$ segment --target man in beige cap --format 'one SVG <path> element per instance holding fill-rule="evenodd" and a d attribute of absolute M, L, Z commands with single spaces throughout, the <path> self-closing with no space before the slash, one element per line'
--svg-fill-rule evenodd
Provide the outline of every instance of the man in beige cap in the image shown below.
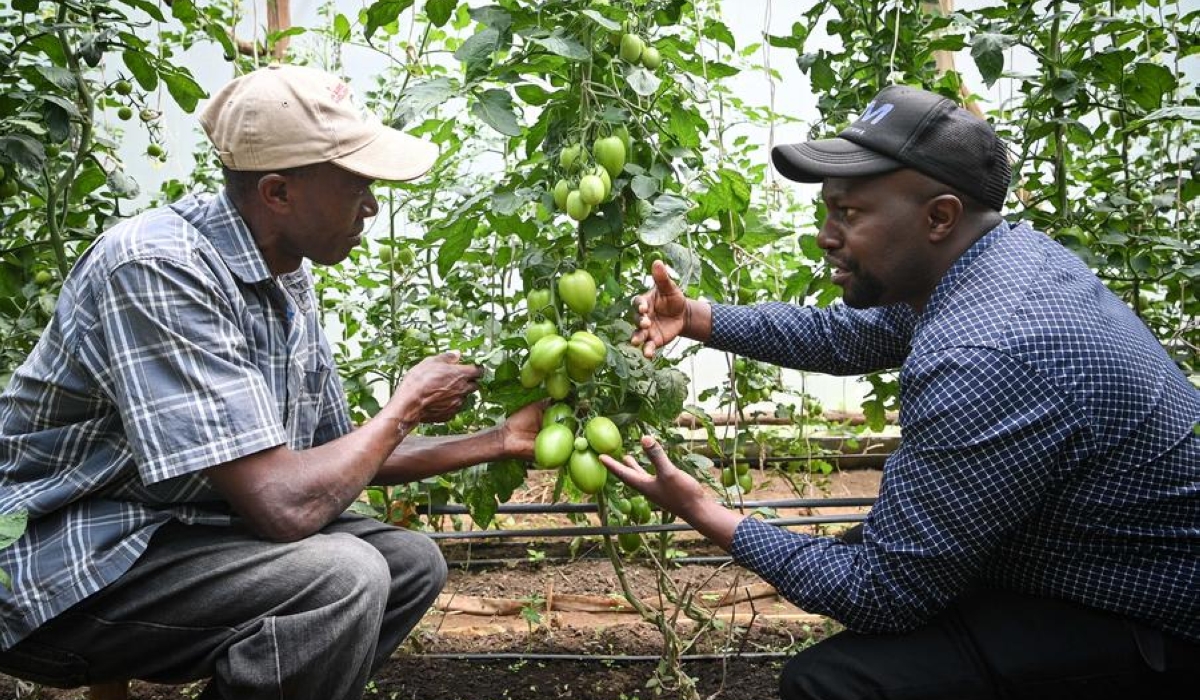
<path fill-rule="evenodd" d="M 445 581 L 446 565 L 430 538 L 345 512 L 368 484 L 400 483 L 500 458 L 530 458 L 541 408 L 527 406 L 498 427 L 470 435 L 431 439 L 408 435 L 417 424 L 449 420 L 477 387 L 480 370 L 449 354 L 428 358 L 410 370 L 377 416 L 353 430 L 305 261 L 337 264 L 359 243 L 365 221 L 379 211 L 370 187 L 374 180 L 409 180 L 425 173 L 437 158 L 434 146 L 373 122 L 356 109 L 349 87 L 335 76 L 307 68 L 274 65 L 235 80 L 216 94 L 200 118 L 224 165 L 226 187 L 216 196 L 192 196 L 125 221 L 100 237 L 67 278 L 51 323 L 0 399 L 0 512 L 29 511 L 28 531 L 14 546 L 0 551 L 0 568 L 12 574 L 12 590 L 0 588 L 0 671 L 65 688 L 132 677 L 174 684 L 212 676 L 202 698 L 325 700 L 360 697 L 369 677 L 392 653 L 433 602 Z"/>

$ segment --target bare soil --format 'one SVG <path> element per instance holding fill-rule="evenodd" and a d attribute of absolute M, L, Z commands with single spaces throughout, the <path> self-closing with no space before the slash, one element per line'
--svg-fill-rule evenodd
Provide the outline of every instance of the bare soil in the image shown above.
<path fill-rule="evenodd" d="M 480 540 L 438 540 L 452 568 L 449 582 L 435 607 L 367 690 L 366 698 L 406 700 L 625 700 L 685 697 L 677 672 L 655 677 L 665 650 L 662 629 L 673 629 L 681 643 L 683 682 L 694 683 L 699 697 L 720 700 L 758 700 L 777 697 L 777 679 L 783 663 L 796 650 L 837 630 L 833 623 L 788 604 L 755 575 L 735 565 L 705 558 L 723 554 L 693 532 L 675 533 L 670 546 L 676 556 L 666 560 L 643 551 L 624 560 L 624 582 L 649 611 L 641 615 L 625 600 L 621 578 L 606 556 L 601 537 Z M 872 470 L 854 470 L 793 483 L 756 472 L 754 500 L 877 495 L 880 473 Z M 0 675 L 0 698 L 40 698 L 46 700 L 85 700 L 86 689 L 35 688 Z M 131 700 L 177 700 L 195 697 L 204 685 L 164 686 L 134 681 L 129 690 Z M 494 527 L 513 530 L 590 524 L 554 514 L 502 516 Z M 551 473 L 531 472 L 531 479 L 513 502 L 543 502 L 552 494 Z M 778 509 L 777 517 L 865 511 L 862 507 L 823 509 Z M 793 527 L 797 530 L 835 532 L 847 525 Z M 702 560 L 679 563 L 678 556 Z"/>

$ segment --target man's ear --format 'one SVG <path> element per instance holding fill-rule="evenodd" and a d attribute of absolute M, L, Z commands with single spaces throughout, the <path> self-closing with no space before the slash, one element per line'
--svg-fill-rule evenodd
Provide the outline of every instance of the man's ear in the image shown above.
<path fill-rule="evenodd" d="M 964 211 L 964 205 L 960 198 L 952 194 L 947 193 L 931 198 L 927 204 L 927 211 L 930 242 L 937 243 L 946 239 L 962 220 Z"/>
<path fill-rule="evenodd" d="M 262 204 L 271 211 L 278 213 L 285 213 L 290 210 L 291 206 L 289 195 L 288 179 L 284 176 L 276 173 L 268 173 L 260 178 L 257 183 L 257 193 Z"/>

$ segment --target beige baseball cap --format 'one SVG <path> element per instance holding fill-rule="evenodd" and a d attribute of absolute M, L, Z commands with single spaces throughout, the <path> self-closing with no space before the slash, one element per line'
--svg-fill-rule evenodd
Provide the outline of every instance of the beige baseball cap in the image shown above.
<path fill-rule="evenodd" d="M 224 165 L 231 170 L 257 172 L 279 170 L 326 162 L 371 179 L 405 182 L 427 173 L 439 156 L 436 145 L 389 127 L 357 108 L 350 86 L 336 76 L 308 67 L 274 64 L 235 79 L 218 91 L 200 114 L 200 121 Z"/>

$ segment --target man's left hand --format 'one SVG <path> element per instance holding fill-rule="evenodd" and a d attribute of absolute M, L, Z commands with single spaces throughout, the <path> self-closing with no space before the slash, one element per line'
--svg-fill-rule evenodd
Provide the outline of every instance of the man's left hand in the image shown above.
<path fill-rule="evenodd" d="M 534 457 L 534 441 L 542 426 L 542 416 L 548 402 L 544 399 L 527 405 L 519 409 L 507 418 L 501 427 L 504 453 L 511 457 L 532 461 Z"/>

